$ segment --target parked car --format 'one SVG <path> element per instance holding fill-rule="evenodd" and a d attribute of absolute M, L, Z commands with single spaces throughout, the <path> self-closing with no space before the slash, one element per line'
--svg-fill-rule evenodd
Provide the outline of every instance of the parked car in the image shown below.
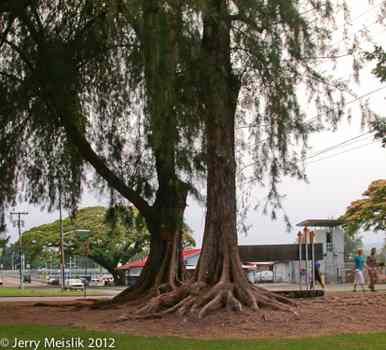
<path fill-rule="evenodd" d="M 47 282 L 50 285 L 59 285 L 59 281 L 60 282 L 58 277 L 50 276 L 49 275 Z"/>
<path fill-rule="evenodd" d="M 103 280 L 102 279 L 97 277 L 94 277 L 90 279 L 88 286 L 103 286 L 105 285 Z"/>
<path fill-rule="evenodd" d="M 101 276 L 101 278 L 105 286 L 113 286 L 114 282 L 113 276 L 111 275 L 105 275 Z"/>
<path fill-rule="evenodd" d="M 255 276 L 255 280 L 257 283 L 260 282 L 273 282 L 273 272 L 269 270 L 265 270 L 263 271 L 257 271 Z"/>
<path fill-rule="evenodd" d="M 71 289 L 77 289 L 82 290 L 84 289 L 84 285 L 80 278 L 76 279 L 67 279 L 65 283 L 66 288 Z"/>

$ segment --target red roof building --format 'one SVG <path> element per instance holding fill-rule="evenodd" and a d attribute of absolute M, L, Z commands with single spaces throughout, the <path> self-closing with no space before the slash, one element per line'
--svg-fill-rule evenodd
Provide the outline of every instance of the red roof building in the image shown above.
<path fill-rule="evenodd" d="M 117 268 L 117 269 L 122 270 L 128 270 L 134 268 L 143 268 L 147 260 L 147 256 L 142 259 L 137 260 L 133 261 L 130 261 L 118 267 Z M 201 254 L 200 253 L 201 249 L 199 248 L 195 248 L 191 249 L 185 249 L 183 252 L 183 258 L 185 262 L 188 258 Z"/>

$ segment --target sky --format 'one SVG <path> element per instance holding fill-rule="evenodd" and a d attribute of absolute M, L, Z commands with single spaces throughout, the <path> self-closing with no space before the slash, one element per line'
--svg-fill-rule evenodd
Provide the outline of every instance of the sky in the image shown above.
<path fill-rule="evenodd" d="M 283 202 L 284 209 L 293 225 L 306 219 L 319 219 L 336 218 L 343 214 L 350 202 L 359 198 L 373 180 L 386 178 L 386 149 L 368 135 L 364 135 L 333 150 L 311 159 L 306 164 L 308 183 L 292 179 L 283 179 L 279 187 L 280 191 L 286 196 Z M 294 242 L 297 230 L 287 231 L 284 221 L 279 217 L 278 221 L 273 221 L 259 211 L 251 210 L 248 215 L 246 221 L 251 227 L 247 234 L 239 233 L 239 244 L 266 244 Z M 311 136 L 309 143 L 312 148 L 309 152 L 310 155 L 358 136 L 368 131 L 361 128 L 361 116 L 356 104 L 352 104 L 352 121 L 343 120 L 336 131 L 325 131 Z M 385 37 L 383 27 L 375 23 L 381 4 L 386 1 L 375 1 L 371 3 L 364 1 L 349 1 L 352 11 L 352 26 L 350 30 L 351 34 L 358 33 L 365 25 L 369 25 L 371 33 L 378 43 L 383 44 L 381 40 Z M 205 218 L 205 208 L 189 197 L 185 220 L 193 230 L 194 237 L 199 245 L 201 244 Z M 56 211 L 51 213 L 25 203 L 19 203 L 15 209 L 30 212 L 25 219 L 25 229 L 56 220 L 59 216 Z M 360 85 L 353 83 L 349 86 L 360 96 L 383 86 L 371 73 L 371 66 L 364 69 L 361 75 Z M 386 89 L 368 96 L 370 107 L 377 112 L 384 116 Z M 81 207 L 100 205 L 107 205 L 108 200 L 92 192 L 85 192 L 82 198 Z M 352 73 L 350 57 L 339 60 L 334 75 L 347 79 Z M 366 246 L 382 246 L 384 238 L 384 233 L 375 234 L 367 231 L 363 235 Z M 253 185 L 251 193 L 252 197 L 258 199 L 264 197 L 266 189 Z M 13 240 L 17 237 L 16 229 L 9 224 L 9 232 Z M 341 32 L 334 39 L 339 44 Z"/>

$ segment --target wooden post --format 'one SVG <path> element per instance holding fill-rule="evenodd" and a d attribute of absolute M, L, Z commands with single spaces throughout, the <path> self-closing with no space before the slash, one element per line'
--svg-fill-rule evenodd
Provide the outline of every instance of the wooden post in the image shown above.
<path fill-rule="evenodd" d="M 309 266 L 308 262 L 309 258 L 308 251 L 309 230 L 308 230 L 307 226 L 305 226 L 303 231 L 304 231 L 305 250 L 305 277 L 306 289 L 308 290 L 310 286 L 309 275 Z"/>
<path fill-rule="evenodd" d="M 315 289 L 315 251 L 314 247 L 315 239 L 315 233 L 314 231 L 310 231 L 311 250 L 312 260 L 312 289 Z"/>
<path fill-rule="evenodd" d="M 299 265 L 298 263 L 299 271 L 299 290 L 302 290 L 302 281 L 301 270 L 302 262 L 301 264 L 302 258 L 302 234 L 300 230 L 297 235 L 298 236 L 299 254 Z"/>

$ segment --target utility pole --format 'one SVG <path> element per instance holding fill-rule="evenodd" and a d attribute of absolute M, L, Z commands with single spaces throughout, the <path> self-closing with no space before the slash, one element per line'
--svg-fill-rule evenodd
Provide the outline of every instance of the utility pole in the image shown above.
<path fill-rule="evenodd" d="M 11 217 L 16 216 L 17 218 L 14 222 L 13 220 L 14 225 L 17 225 L 18 229 L 19 239 L 19 243 L 20 263 L 20 267 L 19 271 L 20 275 L 20 282 L 19 287 L 20 289 L 24 289 L 24 258 L 22 242 L 22 236 L 21 227 L 24 226 L 24 221 L 20 218 L 24 215 L 28 215 L 30 213 L 26 212 L 12 212 L 10 213 Z"/>
<path fill-rule="evenodd" d="M 61 287 L 63 291 L 65 288 L 65 267 L 64 246 L 64 230 L 63 226 L 62 209 L 62 189 L 61 182 L 59 182 L 59 211 L 60 231 L 60 259 L 61 279 Z"/>

